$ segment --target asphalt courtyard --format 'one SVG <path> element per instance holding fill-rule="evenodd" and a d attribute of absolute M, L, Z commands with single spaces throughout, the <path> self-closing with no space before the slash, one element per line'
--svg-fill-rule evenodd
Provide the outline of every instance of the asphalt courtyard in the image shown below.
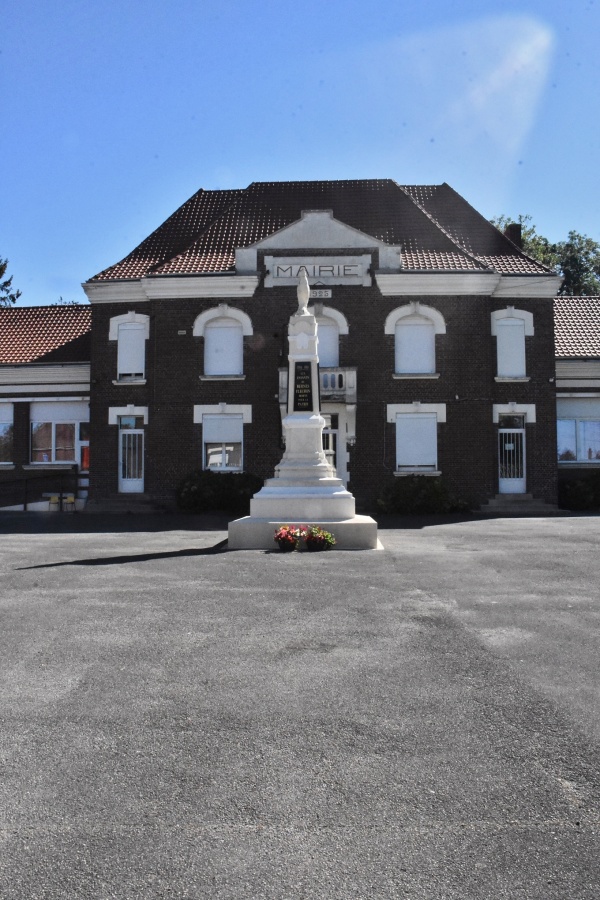
<path fill-rule="evenodd" d="M 0 545 L 0 896 L 3 900 L 141 898 L 225 898 L 232 900 L 411 898 L 415 900 L 597 900 L 600 896 L 600 517 L 400 522 L 380 531 L 384 551 L 285 554 L 259 551 L 227 551 L 224 519 L 46 514 L 1 514 Z"/>

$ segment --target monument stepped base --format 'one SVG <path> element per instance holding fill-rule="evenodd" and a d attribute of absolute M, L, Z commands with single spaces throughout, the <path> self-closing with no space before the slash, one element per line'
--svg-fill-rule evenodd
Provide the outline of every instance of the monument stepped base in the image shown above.
<path fill-rule="evenodd" d="M 284 524 L 297 525 L 317 525 L 333 534 L 336 540 L 333 550 L 374 550 L 383 548 L 377 537 L 377 522 L 369 516 L 356 515 L 352 518 L 339 520 L 299 520 L 262 518 L 254 516 L 249 516 L 230 522 L 228 533 L 228 549 L 243 549 L 278 550 L 274 540 L 274 534 L 278 527 Z"/>

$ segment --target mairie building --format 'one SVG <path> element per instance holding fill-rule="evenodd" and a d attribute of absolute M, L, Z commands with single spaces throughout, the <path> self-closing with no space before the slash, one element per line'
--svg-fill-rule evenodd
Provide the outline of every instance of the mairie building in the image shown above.
<path fill-rule="evenodd" d="M 321 409 L 325 420 L 324 449 L 363 511 L 375 510 L 377 498 L 393 479 L 415 474 L 444 479 L 453 494 L 480 507 L 509 495 L 555 504 L 557 487 L 557 396 L 553 305 L 561 279 L 521 251 L 518 230 L 503 235 L 448 185 L 405 186 L 386 180 L 258 182 L 239 190 L 200 190 L 125 258 L 84 282 L 90 306 L 0 310 L 0 333 L 20 319 L 24 349 L 18 359 L 0 340 L 0 477 L 8 484 L 30 475 L 77 474 L 79 503 L 98 507 L 120 498 L 172 505 L 177 485 L 191 471 L 203 468 L 224 474 L 246 470 L 268 479 L 282 456 L 282 423 L 287 401 L 287 327 L 296 308 L 298 278 L 306 272 L 311 290 L 310 305 L 317 319 Z M 562 406 L 573 417 L 583 406 Z"/>

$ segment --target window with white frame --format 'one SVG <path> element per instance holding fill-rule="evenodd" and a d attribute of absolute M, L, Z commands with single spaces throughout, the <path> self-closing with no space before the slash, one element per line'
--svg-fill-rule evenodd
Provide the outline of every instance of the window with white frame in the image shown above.
<path fill-rule="evenodd" d="M 442 315 L 436 310 L 413 301 L 410 305 L 395 310 L 387 316 L 384 333 L 394 335 L 395 345 L 395 360 L 394 373 L 400 377 L 436 377 L 436 349 L 435 345 L 436 335 L 446 333 L 445 322 Z"/>
<path fill-rule="evenodd" d="M 322 367 L 339 367 L 339 328 L 337 322 L 332 318 L 325 316 L 317 316 L 318 340 L 318 349 L 319 365 Z"/>
<path fill-rule="evenodd" d="M 558 461 L 562 463 L 576 462 L 600 464 L 600 418 L 592 419 L 574 418 L 570 419 L 557 419 L 557 441 Z"/>
<path fill-rule="evenodd" d="M 203 414 L 202 421 L 203 468 L 218 471 L 241 471 L 243 464 L 243 416 L 239 414 L 232 415 Z"/>
<path fill-rule="evenodd" d="M 145 358 L 146 354 L 146 342 L 149 337 L 149 316 L 130 312 L 124 315 L 115 317 L 110 320 L 109 340 L 117 340 L 117 381 L 125 383 L 144 381 L 146 376 Z"/>
<path fill-rule="evenodd" d="M 0 403 L 0 464 L 11 463 L 13 454 L 13 403 Z"/>
<path fill-rule="evenodd" d="M 396 474 L 424 474 L 439 475 L 438 466 L 438 425 L 446 423 L 446 404 L 433 404 L 416 402 L 405 404 L 387 404 L 387 422 L 395 424 L 396 452 Z"/>
<path fill-rule="evenodd" d="M 237 320 L 227 317 L 219 317 L 207 323 L 204 334 L 204 375 L 243 375 L 243 332 L 241 324 Z"/>
<path fill-rule="evenodd" d="M 496 310 L 492 312 L 492 335 L 496 335 L 497 355 L 497 377 L 503 379 L 526 379 L 526 346 L 525 337 L 534 335 L 533 324 L 533 317 L 531 313 L 511 307 L 503 310 Z"/>
<path fill-rule="evenodd" d="M 89 406 L 87 402 L 32 402 L 30 408 L 30 458 L 32 463 L 76 463 L 80 458 L 82 442 L 80 424 L 89 421 Z"/>
<path fill-rule="evenodd" d="M 398 470 L 408 469 L 414 471 L 437 471 L 437 415 L 433 413 L 398 413 L 396 419 L 396 465 Z"/>
<path fill-rule="evenodd" d="M 253 334 L 252 324 L 248 315 L 235 308 L 223 303 L 218 306 L 205 311 L 196 318 L 193 329 L 194 336 L 204 338 L 204 373 L 199 377 L 207 379 L 230 378 L 243 378 L 243 361 L 244 337 Z"/>

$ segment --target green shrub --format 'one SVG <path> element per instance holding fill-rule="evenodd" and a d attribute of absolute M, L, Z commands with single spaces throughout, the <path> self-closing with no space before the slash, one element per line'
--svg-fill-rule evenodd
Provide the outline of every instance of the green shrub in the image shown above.
<path fill-rule="evenodd" d="M 207 470 L 198 470 L 189 474 L 177 488 L 176 497 L 178 507 L 183 510 L 200 513 L 218 511 L 242 515 L 248 513 L 250 500 L 255 493 L 262 487 L 263 481 L 257 476 L 250 473 L 220 473 Z"/>
<path fill-rule="evenodd" d="M 470 508 L 469 504 L 453 497 L 442 479 L 438 477 L 432 477 L 421 475 L 412 475 L 400 477 L 394 477 L 382 492 L 377 502 L 382 512 L 392 514 L 418 515 L 437 514 L 444 514 L 454 512 L 467 512 Z"/>
<path fill-rule="evenodd" d="M 600 473 L 592 473 L 582 478 L 568 481 L 559 482 L 558 495 L 558 503 L 560 508 L 579 511 L 596 509 L 600 508 Z"/>

